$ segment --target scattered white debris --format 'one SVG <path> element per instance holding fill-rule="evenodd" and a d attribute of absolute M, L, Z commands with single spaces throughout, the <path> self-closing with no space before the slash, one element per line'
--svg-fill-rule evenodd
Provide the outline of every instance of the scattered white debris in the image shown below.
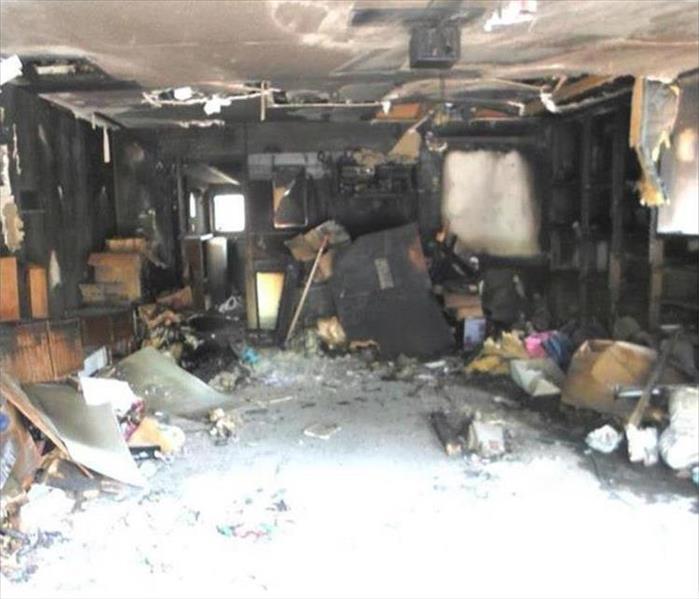
<path fill-rule="evenodd" d="M 641 462 L 646 466 L 651 466 L 656 464 L 659 458 L 658 447 L 658 432 L 656 428 L 650 427 L 641 429 L 629 424 L 626 428 L 629 456 L 630 461 L 634 463 Z"/>
<path fill-rule="evenodd" d="M 109 363 L 109 354 L 105 346 L 102 346 L 97 349 L 86 356 L 83 362 L 83 369 L 78 372 L 79 377 L 89 377 L 99 370 L 106 367 Z"/>
<path fill-rule="evenodd" d="M 219 442 L 225 442 L 230 438 L 236 436 L 238 429 L 242 426 L 242 421 L 239 415 L 233 411 L 227 412 L 221 408 L 216 408 L 209 413 L 209 420 L 213 425 L 208 433 Z"/>
<path fill-rule="evenodd" d="M 294 399 L 294 395 L 289 395 L 291 396 L 286 396 L 269 400 L 269 404 L 272 405 L 283 403 L 291 400 Z"/>
<path fill-rule="evenodd" d="M 304 431 L 304 435 L 309 437 L 322 439 L 323 440 L 327 440 L 342 429 L 338 424 L 331 424 L 317 423 L 307 427 Z"/>
<path fill-rule="evenodd" d="M 611 426 L 607 424 L 592 431 L 587 435 L 586 440 L 587 445 L 594 450 L 607 454 L 614 452 L 618 448 L 624 436 Z"/>
<path fill-rule="evenodd" d="M 210 386 L 216 390 L 224 393 L 228 393 L 234 390 L 241 376 L 238 372 L 221 371 L 208 381 L 209 386 Z"/>
<path fill-rule="evenodd" d="M 429 369 L 438 369 L 446 366 L 446 361 L 442 359 L 443 360 L 440 360 L 424 363 L 424 366 Z"/>
<path fill-rule="evenodd" d="M 81 376 L 79 379 L 85 403 L 92 406 L 101 405 L 107 403 L 111 404 L 114 411 L 117 417 L 122 417 L 130 411 L 133 405 L 139 401 L 139 399 L 132 390 L 127 382 L 115 379 Z"/>
<path fill-rule="evenodd" d="M 553 99 L 553 95 L 551 92 L 541 91 L 540 94 L 540 99 L 542 103 L 547 110 L 552 113 L 559 113 L 560 109 Z"/>
<path fill-rule="evenodd" d="M 208 116 L 220 113 L 223 107 L 227 107 L 231 105 L 233 98 L 229 97 L 225 97 L 214 95 L 209 99 L 205 102 L 203 107 L 204 111 Z"/>
<path fill-rule="evenodd" d="M 7 58 L 0 59 L 0 85 L 3 85 L 13 79 L 22 76 L 22 63 L 18 55 L 13 55 Z"/>
<path fill-rule="evenodd" d="M 510 374 L 515 383 L 533 397 L 541 397 L 555 395 L 559 394 L 565 377 L 563 373 L 553 360 L 549 358 L 541 358 L 539 359 L 515 360 L 510 361 Z"/>
<path fill-rule="evenodd" d="M 515 408 L 520 407 L 520 404 L 514 400 L 500 396 L 496 395 L 491 398 L 494 403 L 506 406 L 511 408 Z"/>
<path fill-rule="evenodd" d="M 22 173 L 22 163 L 21 158 L 19 152 L 19 142 L 16 122 L 12 124 L 12 147 L 13 145 L 12 157 L 14 161 L 15 172 L 19 175 L 23 174 Z"/>
<path fill-rule="evenodd" d="M 471 451 L 478 453 L 482 458 L 490 458 L 497 457 L 506 453 L 504 429 L 499 424 L 482 422 L 474 420 L 469 427 L 468 433 L 467 448 Z"/>
<path fill-rule="evenodd" d="M 183 128 L 189 128 L 196 127 L 194 128 L 215 127 L 225 127 L 225 121 L 221 119 L 205 119 L 201 120 L 196 120 L 178 121 L 177 125 Z"/>
<path fill-rule="evenodd" d="M 659 443 L 660 454 L 665 462 L 672 468 L 678 470 L 690 468 L 699 463 L 699 387 L 693 386 L 687 386 L 673 390 L 670 396 L 669 405 L 670 424 L 662 434 Z"/>
<path fill-rule="evenodd" d="M 226 314 L 224 313 L 232 312 L 238 309 L 242 306 L 242 302 L 240 298 L 234 295 L 232 295 L 217 307 L 217 312 Z M 191 198 L 190 201 L 191 204 Z"/>
<path fill-rule="evenodd" d="M 186 87 L 181 87 L 173 89 L 173 95 L 176 100 L 181 101 L 185 101 L 191 99 L 193 96 L 193 91 L 191 87 L 185 86 Z"/>

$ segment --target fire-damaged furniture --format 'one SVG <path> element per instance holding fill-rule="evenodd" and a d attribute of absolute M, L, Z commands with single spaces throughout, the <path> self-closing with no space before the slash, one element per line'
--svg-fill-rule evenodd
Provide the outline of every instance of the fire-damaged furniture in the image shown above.
<path fill-rule="evenodd" d="M 24 322 L 0 325 L 0 369 L 11 374 L 21 382 L 42 382 L 60 379 L 80 369 L 83 363 L 83 346 L 79 319 L 72 318 L 64 320 Z"/>

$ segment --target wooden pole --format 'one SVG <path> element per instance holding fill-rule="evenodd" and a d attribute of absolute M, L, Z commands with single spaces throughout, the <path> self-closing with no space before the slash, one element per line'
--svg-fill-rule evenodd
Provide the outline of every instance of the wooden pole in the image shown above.
<path fill-rule="evenodd" d="M 319 264 L 320 259 L 329 241 L 329 237 L 326 235 L 322 241 L 314 261 L 311 271 L 305 284 L 301 298 L 295 312 L 290 326 L 284 342 L 284 346 L 287 345 L 292 336 L 306 300 L 307 295 Z"/>
<path fill-rule="evenodd" d="M 661 320 L 662 296 L 663 289 L 664 267 L 664 240 L 657 233 L 658 211 L 658 207 L 651 207 L 651 219 L 649 237 L 650 290 L 648 320 L 649 329 L 653 332 L 660 328 Z"/>

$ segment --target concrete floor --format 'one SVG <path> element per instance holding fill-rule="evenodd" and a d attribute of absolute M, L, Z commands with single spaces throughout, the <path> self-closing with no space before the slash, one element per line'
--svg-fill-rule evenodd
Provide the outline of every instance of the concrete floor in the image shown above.
<path fill-rule="evenodd" d="M 699 527 L 696 491 L 687 481 L 677 481 L 663 465 L 650 469 L 628 466 L 624 456 L 585 456 L 584 445 L 538 413 L 505 405 L 490 391 L 475 387 L 455 376 L 441 377 L 424 368 L 408 381 L 387 381 L 354 358 L 306 360 L 290 354 L 269 354 L 258 369 L 258 381 L 237 392 L 243 423 L 238 440 L 216 447 L 203 422 L 175 421 L 188 432 L 184 453 L 159 467 L 146 491 L 133 490 L 84 502 L 77 511 L 55 521 L 54 543 L 44 542 L 19 559 L 21 568 L 1 576 L 2 597 L 500 597 L 698 597 Z M 438 408 L 479 413 L 482 419 L 502 421 L 510 436 L 510 454 L 496 462 L 445 456 L 427 420 L 427 413 Z M 304 437 L 304 428 L 316 423 L 340 425 L 340 430 L 327 440 Z"/>

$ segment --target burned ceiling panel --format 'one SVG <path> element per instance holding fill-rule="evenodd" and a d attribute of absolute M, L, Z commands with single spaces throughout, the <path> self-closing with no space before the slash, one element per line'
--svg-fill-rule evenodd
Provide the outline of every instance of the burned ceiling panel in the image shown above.
<path fill-rule="evenodd" d="M 187 86 L 212 94 L 235 94 L 243 81 L 267 81 L 278 90 L 314 92 L 335 101 L 379 101 L 385 98 L 434 97 L 450 99 L 467 94 L 475 78 L 492 82 L 589 74 L 618 75 L 647 75 L 667 79 L 699 66 L 699 3 L 692 1 L 581 0 L 574 2 L 543 0 L 523 2 L 472 0 L 445 2 L 414 0 L 399 3 L 387 1 L 273 0 L 266 2 L 168 2 L 164 0 L 85 3 L 81 1 L 44 2 L 4 0 L 0 5 L 0 35 L 2 55 L 17 53 L 21 56 L 70 56 L 86 59 L 114 80 L 135 82 L 145 90 Z M 407 56 L 411 26 L 436 22 L 457 23 L 461 31 L 461 58 L 449 71 L 411 70 Z M 67 107 L 87 108 L 97 99 L 103 113 L 141 123 L 171 124 L 180 114 L 142 105 L 142 99 L 116 90 L 100 97 L 69 94 L 51 96 Z M 258 114 L 254 105 L 229 107 L 231 120 Z M 289 113 L 279 112 L 276 118 L 306 118 L 308 111 Z M 227 120 L 225 111 L 222 118 L 197 115 L 194 120 Z M 501 82 L 491 86 L 501 90 Z"/>

